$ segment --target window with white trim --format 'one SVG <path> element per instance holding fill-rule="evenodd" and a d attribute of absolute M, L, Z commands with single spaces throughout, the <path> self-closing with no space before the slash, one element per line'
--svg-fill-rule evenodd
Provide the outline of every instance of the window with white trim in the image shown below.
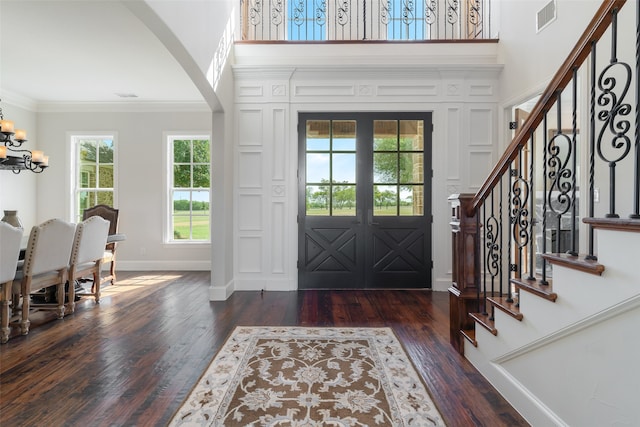
<path fill-rule="evenodd" d="M 210 137 L 206 135 L 169 135 L 167 139 L 168 178 L 168 198 L 167 223 L 168 227 L 165 242 L 210 242 L 210 178 L 211 174 L 210 153 Z"/>
<path fill-rule="evenodd" d="M 114 195 L 116 147 L 114 135 L 71 135 L 73 174 L 73 183 L 72 220 L 77 222 L 81 221 L 85 209 L 101 204 L 114 207 Z"/>

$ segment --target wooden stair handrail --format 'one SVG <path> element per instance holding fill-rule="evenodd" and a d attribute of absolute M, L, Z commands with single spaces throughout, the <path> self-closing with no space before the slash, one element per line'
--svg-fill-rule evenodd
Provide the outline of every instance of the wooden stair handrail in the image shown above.
<path fill-rule="evenodd" d="M 602 4 L 589 24 L 577 43 L 551 81 L 532 110 L 528 118 L 517 132 L 515 136 L 471 202 L 467 215 L 472 216 L 483 202 L 487 198 L 520 150 L 527 142 L 531 134 L 543 120 L 545 114 L 555 103 L 557 93 L 566 87 L 573 77 L 573 71 L 582 65 L 591 52 L 591 44 L 598 41 L 610 25 L 612 21 L 613 12 L 622 8 L 627 0 L 605 0 Z"/>

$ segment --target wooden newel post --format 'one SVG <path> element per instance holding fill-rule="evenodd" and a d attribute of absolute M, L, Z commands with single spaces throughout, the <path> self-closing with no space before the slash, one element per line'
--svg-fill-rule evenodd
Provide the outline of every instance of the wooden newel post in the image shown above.
<path fill-rule="evenodd" d="M 467 314 L 478 311 L 478 290 L 480 266 L 479 248 L 478 215 L 475 211 L 471 217 L 468 213 L 474 194 L 453 194 L 448 199 L 451 206 L 452 217 L 450 223 L 452 231 L 452 285 L 449 289 L 450 301 L 450 342 L 462 355 L 464 351 L 463 336 L 460 331 L 474 328 L 473 321 Z"/>

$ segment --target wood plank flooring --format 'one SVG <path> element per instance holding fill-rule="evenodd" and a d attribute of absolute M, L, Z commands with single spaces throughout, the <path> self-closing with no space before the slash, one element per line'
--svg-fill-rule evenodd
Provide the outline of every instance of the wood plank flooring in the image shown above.
<path fill-rule="evenodd" d="M 448 294 L 415 290 L 260 292 L 236 292 L 225 302 L 208 302 L 209 272 L 119 272 L 118 285 L 104 287 L 101 303 L 97 306 L 90 297 L 79 300 L 74 314 L 57 321 L 50 313 L 38 313 L 27 336 L 13 335 L 8 343 L 0 346 L 0 426 L 164 426 L 179 407 L 235 326 L 389 326 L 393 329 L 425 381 L 448 426 L 521 426 L 528 425 L 473 367 L 450 346 L 448 335 Z"/>

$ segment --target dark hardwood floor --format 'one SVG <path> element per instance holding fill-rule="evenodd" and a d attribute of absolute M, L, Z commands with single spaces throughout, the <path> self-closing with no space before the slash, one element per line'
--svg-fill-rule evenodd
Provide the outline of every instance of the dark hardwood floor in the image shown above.
<path fill-rule="evenodd" d="M 57 321 L 50 313 L 37 313 L 28 336 L 15 335 L 0 348 L 0 426 L 164 426 L 179 407 L 235 326 L 389 326 L 394 330 L 422 376 L 447 424 L 451 426 L 515 426 L 528 425 L 473 367 L 450 346 L 448 335 L 448 293 L 410 290 L 263 292 L 236 292 L 225 302 L 208 302 L 209 272 L 119 272 L 117 286 L 105 286 L 101 303 L 97 305 L 88 297 L 79 301 L 74 314 Z"/>

